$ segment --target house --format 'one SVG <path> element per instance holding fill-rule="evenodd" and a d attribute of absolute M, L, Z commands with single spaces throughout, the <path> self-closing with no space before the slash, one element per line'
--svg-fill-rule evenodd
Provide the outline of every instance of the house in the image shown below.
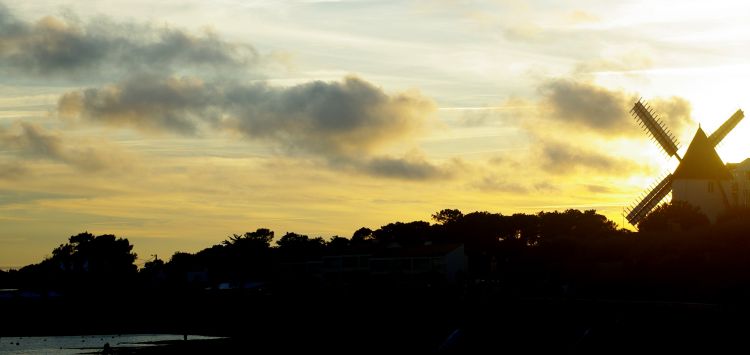
<path fill-rule="evenodd" d="M 722 161 L 703 130 L 699 127 L 681 162 L 673 174 L 672 191 L 672 201 L 684 201 L 699 208 L 714 223 L 720 213 L 733 204 L 730 200 L 733 176 L 732 172 Z"/>
<path fill-rule="evenodd" d="M 743 207 L 745 208 L 750 207 L 750 157 L 739 163 L 728 163 L 727 166 L 731 172 L 733 177 L 730 196 L 732 204 L 738 207 Z"/>
<path fill-rule="evenodd" d="M 383 249 L 369 257 L 370 275 L 393 278 L 410 278 L 429 277 L 452 283 L 458 282 L 467 269 L 467 258 L 463 244 L 430 244 L 414 247 L 397 247 Z"/>
<path fill-rule="evenodd" d="M 405 247 L 396 244 L 374 250 L 353 249 L 341 254 L 322 256 L 322 272 L 326 280 L 334 282 L 394 281 L 399 282 L 422 281 L 442 282 L 451 284 L 458 282 L 467 271 L 467 258 L 463 244 L 429 244 Z"/>

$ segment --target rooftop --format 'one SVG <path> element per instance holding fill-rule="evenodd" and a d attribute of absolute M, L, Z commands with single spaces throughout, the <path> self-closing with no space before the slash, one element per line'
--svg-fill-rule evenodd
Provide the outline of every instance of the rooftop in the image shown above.
<path fill-rule="evenodd" d="M 720 180 L 727 180 L 732 178 L 730 171 L 722 161 L 709 141 L 704 131 L 699 127 L 684 156 L 681 162 L 673 174 L 673 179 Z"/>

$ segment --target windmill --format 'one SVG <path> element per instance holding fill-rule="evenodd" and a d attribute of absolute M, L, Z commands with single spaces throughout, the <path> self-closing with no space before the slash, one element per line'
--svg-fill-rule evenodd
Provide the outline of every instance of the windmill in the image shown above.
<path fill-rule="evenodd" d="M 679 163 L 674 172 L 666 174 L 659 182 L 651 186 L 650 190 L 641 197 L 639 202 L 627 210 L 626 219 L 635 226 L 672 191 L 673 200 L 684 200 L 702 209 L 710 218 L 731 204 L 725 192 L 729 189 L 732 174 L 719 157 L 714 148 L 719 144 L 744 117 L 743 110 L 738 110 L 711 135 L 706 136 L 700 126 L 683 157 L 678 156 L 679 144 L 675 138 L 662 121 L 649 106 L 639 99 L 634 105 L 630 112 L 644 130 L 647 131 L 669 157 L 676 157 Z"/>

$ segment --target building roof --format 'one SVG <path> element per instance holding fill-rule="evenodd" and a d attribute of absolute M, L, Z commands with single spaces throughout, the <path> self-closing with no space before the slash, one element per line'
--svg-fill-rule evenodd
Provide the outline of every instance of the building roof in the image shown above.
<path fill-rule="evenodd" d="M 723 180 L 732 178 L 730 171 L 724 164 L 709 141 L 703 130 L 699 127 L 684 156 L 681 162 L 673 174 L 673 179 L 692 179 Z"/>
<path fill-rule="evenodd" d="M 733 171 L 737 169 L 746 170 L 750 170 L 750 158 L 747 158 L 741 162 L 737 163 L 727 163 L 726 165 L 729 170 Z"/>
<path fill-rule="evenodd" d="M 463 246 L 463 244 L 457 243 L 451 243 L 447 244 L 438 244 L 407 247 L 385 248 L 371 255 L 376 258 L 402 258 L 425 257 L 437 257 L 444 256 Z"/>

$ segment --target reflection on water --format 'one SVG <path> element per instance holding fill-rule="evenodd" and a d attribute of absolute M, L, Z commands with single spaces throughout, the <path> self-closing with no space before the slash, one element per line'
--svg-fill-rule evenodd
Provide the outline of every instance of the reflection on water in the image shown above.
<path fill-rule="evenodd" d="M 177 340 L 182 340 L 184 335 L 166 334 L 145 334 L 113 335 L 108 335 L 59 336 L 21 337 L 0 337 L 0 354 L 37 354 L 41 353 L 72 354 L 89 353 L 95 351 L 99 351 L 104 347 L 105 343 L 109 343 L 113 347 L 155 346 L 150 344 L 144 344 L 147 342 Z M 189 335 L 187 340 L 208 339 L 216 339 L 216 337 L 193 335 Z"/>

